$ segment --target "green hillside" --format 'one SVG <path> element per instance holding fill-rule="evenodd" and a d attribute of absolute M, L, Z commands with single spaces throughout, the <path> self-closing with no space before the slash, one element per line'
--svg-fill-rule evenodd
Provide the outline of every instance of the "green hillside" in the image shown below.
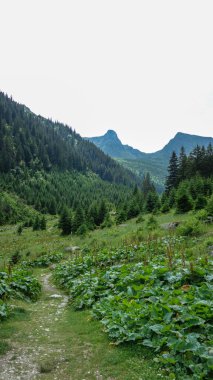
<path fill-rule="evenodd" d="M 28 206 L 17 196 L 16 195 L 5 192 L 1 192 L 0 195 L 0 225 L 9 224 L 13 224 L 19 222 L 23 222 L 29 219 L 35 219 L 36 215 L 38 215 L 38 211 L 37 213 L 34 208 Z"/>
<path fill-rule="evenodd" d="M 25 106 L 19 104 L 1 92 L 0 95 L 0 172 L 8 173 L 12 169 L 22 166 L 32 169 L 49 171 L 53 169 L 57 169 L 61 171 L 67 170 L 71 171 L 75 170 L 79 172 L 84 173 L 91 171 L 96 174 L 102 179 L 113 183 L 122 184 L 128 184 L 135 183 L 137 180 L 133 174 L 124 169 L 117 163 L 99 149 L 93 144 L 83 139 L 71 128 L 61 123 L 50 120 L 34 114 Z"/>
<path fill-rule="evenodd" d="M 104 136 L 87 138 L 87 139 L 95 144 L 104 152 L 110 156 L 117 159 L 123 166 L 131 170 L 142 178 L 148 171 L 157 189 L 161 192 L 164 187 L 169 159 L 174 150 L 178 155 L 183 146 L 187 155 L 197 146 L 204 146 L 206 149 L 209 144 L 213 144 L 213 137 L 203 137 L 179 132 L 159 151 L 151 153 L 145 153 L 126 145 L 122 144 L 115 131 L 109 130 Z"/>
<path fill-rule="evenodd" d="M 165 180 L 167 173 L 167 167 L 165 164 L 165 160 L 161 159 L 145 157 L 146 158 L 140 159 L 129 160 L 127 159 L 117 159 L 118 162 L 128 169 L 131 170 L 137 175 L 142 178 L 148 172 L 149 172 L 152 180 L 156 188 L 160 193 L 163 191 L 164 187 Z"/>

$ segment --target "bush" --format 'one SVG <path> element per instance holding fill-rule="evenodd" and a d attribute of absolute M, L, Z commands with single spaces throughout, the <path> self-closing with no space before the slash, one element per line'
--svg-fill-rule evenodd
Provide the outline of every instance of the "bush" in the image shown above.
<path fill-rule="evenodd" d="M 144 218 L 142 214 L 140 214 L 137 219 L 136 222 L 136 223 L 140 223 L 144 222 L 145 219 Z"/>
<path fill-rule="evenodd" d="M 77 235 L 85 235 L 87 232 L 87 228 L 86 224 L 82 224 L 77 230 L 77 232 L 76 230 Z"/>
<path fill-rule="evenodd" d="M 8 318 L 9 314 L 9 308 L 7 304 L 0 299 L 0 321 L 5 319 Z"/>
<path fill-rule="evenodd" d="M 200 221 L 204 221 L 207 217 L 208 215 L 206 210 L 204 209 L 202 209 L 198 211 L 195 215 L 196 219 L 198 219 Z"/>
<path fill-rule="evenodd" d="M 195 210 L 199 210 L 204 208 L 206 206 L 207 202 L 206 198 L 204 197 L 205 196 L 199 195 L 195 201 L 194 208 Z"/>
<path fill-rule="evenodd" d="M 203 231 L 203 227 L 199 220 L 195 219 L 197 218 L 192 218 L 180 225 L 177 229 L 177 233 L 181 236 L 196 236 L 200 235 Z"/>
<path fill-rule="evenodd" d="M 169 212 L 170 209 L 169 202 L 165 202 L 161 207 L 160 211 L 163 213 L 165 213 Z"/>
<path fill-rule="evenodd" d="M 156 229 L 158 227 L 158 223 L 156 219 L 152 214 L 147 221 L 146 225 L 147 229 L 151 231 L 152 230 Z"/>
<path fill-rule="evenodd" d="M 206 207 L 207 214 L 210 216 L 213 216 L 213 195 L 212 195 L 209 200 Z"/>
<path fill-rule="evenodd" d="M 187 193 L 180 191 L 182 192 L 178 192 L 176 196 L 176 209 L 177 213 L 184 213 L 189 211 L 192 210 L 193 206 L 193 205 L 192 201 L 190 197 Z"/>
<path fill-rule="evenodd" d="M 21 260 L 22 256 L 19 251 L 17 251 L 11 256 L 10 261 L 10 263 L 13 265 L 15 265 Z"/>

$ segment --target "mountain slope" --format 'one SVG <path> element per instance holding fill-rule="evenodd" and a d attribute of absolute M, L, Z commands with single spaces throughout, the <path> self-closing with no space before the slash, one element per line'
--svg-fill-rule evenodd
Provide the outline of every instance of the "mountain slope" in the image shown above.
<path fill-rule="evenodd" d="M 118 137 L 115 131 L 112 130 L 108 130 L 106 134 L 102 136 L 98 137 L 85 138 L 87 139 L 87 140 L 92 142 L 104 152 L 110 156 L 114 158 L 129 159 L 137 159 L 143 157 L 143 153 L 138 150 L 131 147 L 127 145 L 123 145 L 119 138 Z"/>
<path fill-rule="evenodd" d="M 152 158 L 154 159 L 163 158 L 168 160 L 172 152 L 174 151 L 178 154 L 183 145 L 185 149 L 187 155 L 192 151 L 192 149 L 198 145 L 207 147 L 211 143 L 213 146 L 213 138 L 187 134 L 186 133 L 178 132 L 161 150 L 151 153 L 145 153 L 131 147 L 132 146 L 122 144 L 115 131 L 111 130 L 108 130 L 105 135 L 98 137 L 91 137 L 86 139 L 92 142 L 97 146 L 104 152 L 110 156 L 114 158 L 125 159 L 139 159 Z"/>
<path fill-rule="evenodd" d="M 183 146 L 187 155 L 194 149 L 197 145 L 206 147 L 210 144 L 212 144 L 213 146 L 213 138 L 211 137 L 206 137 L 188 134 L 180 132 L 178 132 L 173 139 L 172 139 L 160 150 L 156 152 L 148 154 L 150 157 L 159 158 L 164 158 L 168 160 L 170 157 L 172 152 L 175 151 L 178 155 L 182 146 Z"/>
<path fill-rule="evenodd" d="M 122 165 L 141 177 L 147 172 L 150 172 L 151 177 L 155 185 L 159 191 L 162 191 L 164 184 L 167 171 L 168 162 L 172 152 L 175 151 L 178 155 L 183 145 L 187 155 L 198 145 L 207 147 L 210 143 L 213 145 L 213 137 L 205 137 L 178 132 L 173 139 L 170 140 L 161 150 L 151 153 L 144 153 L 127 145 L 123 145 L 115 131 L 109 130 L 105 135 L 98 137 L 86 138 L 95 144 L 107 154 L 114 158 L 116 158 Z"/>
<path fill-rule="evenodd" d="M 90 142 L 85 140 L 69 127 L 61 123 L 50 120 L 34 114 L 25 106 L 17 103 L 3 93 L 0 93 L 0 172 L 6 173 L 20 165 L 24 165 L 29 168 L 43 169 L 49 171 L 56 168 L 59 170 L 75 170 L 79 172 L 84 173 L 91 171 L 98 175 L 101 179 L 118 184 L 129 184 L 138 181 L 133 174 L 125 169 Z"/>
<path fill-rule="evenodd" d="M 90 142 L 85 140 L 68 126 L 36 115 L 25 106 L 14 101 L 5 94 L 0 92 L 0 223 L 23 221 L 24 211 L 24 206 L 19 207 L 19 200 L 33 209 L 43 213 L 56 214 L 61 214 L 64 210 L 68 210 L 71 220 L 75 217 L 80 226 L 86 224 L 86 228 L 92 229 L 101 224 L 101 218 L 107 215 L 108 210 L 114 210 L 120 207 L 120 204 L 127 203 L 132 193 L 132 189 L 135 185 L 140 183 L 140 179 L 133 172 L 126 169 Z M 7 218 L 10 211 L 11 217 Z"/>

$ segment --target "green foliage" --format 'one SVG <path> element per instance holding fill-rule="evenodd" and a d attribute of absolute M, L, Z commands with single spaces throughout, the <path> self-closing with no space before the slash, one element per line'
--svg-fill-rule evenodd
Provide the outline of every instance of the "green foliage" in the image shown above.
<path fill-rule="evenodd" d="M 9 316 L 10 311 L 8 306 L 5 302 L 0 299 L 0 321 L 1 321 L 8 318 Z"/>
<path fill-rule="evenodd" d="M 150 231 L 151 231 L 157 228 L 158 227 L 158 223 L 156 219 L 153 215 L 150 215 L 148 219 L 146 224 L 146 228 Z"/>
<path fill-rule="evenodd" d="M 46 229 L 46 220 L 44 216 L 42 217 L 40 217 L 37 215 L 33 224 L 33 231 L 44 230 Z"/>
<path fill-rule="evenodd" d="M 168 195 L 170 191 L 177 186 L 178 182 L 178 159 L 177 155 L 175 151 L 173 151 L 171 156 L 170 159 L 168 167 L 168 174 L 165 185 L 165 190 Z"/>
<path fill-rule="evenodd" d="M 197 146 L 187 157 L 182 147 L 178 160 L 174 153 L 171 157 L 168 169 L 169 173 L 167 179 L 165 192 L 162 197 L 162 205 L 161 210 L 164 212 L 175 205 L 177 209 L 177 212 L 184 213 L 193 209 L 198 210 L 203 209 L 207 203 L 210 205 L 211 201 L 209 199 L 213 191 L 213 150 L 211 144 L 206 148 Z M 211 211 L 211 206 L 206 205 L 209 207 L 209 213 L 213 212 L 213 207 Z"/>
<path fill-rule="evenodd" d="M 117 211 L 116 220 L 116 222 L 118 225 L 126 221 L 127 219 L 127 212 L 126 208 L 122 207 L 124 208 L 121 208 L 121 209 Z"/>
<path fill-rule="evenodd" d="M 98 175 L 103 180 L 119 184 L 128 184 L 137 182 L 135 175 L 122 167 L 116 162 L 106 155 L 93 144 L 84 139 L 69 127 L 61 123 L 50 120 L 34 114 L 23 105 L 19 104 L 0 91 L 0 172 L 8 173 L 13 169 L 23 167 L 30 168 L 35 171 L 39 171 L 43 169 L 49 171 L 56 168 L 62 171 L 75 171 L 84 173 L 90 171 Z M 54 204 L 51 200 L 51 213 L 55 213 Z"/>
<path fill-rule="evenodd" d="M 75 214 L 73 218 L 71 229 L 71 231 L 75 233 L 75 232 L 79 231 L 81 230 L 79 230 L 82 225 L 85 225 L 85 215 L 82 207 L 80 206 L 79 205 L 75 212 Z"/>
<path fill-rule="evenodd" d="M 189 192 L 189 187 L 188 187 L 186 182 L 182 182 L 179 186 L 177 190 L 175 195 L 175 199 L 176 211 L 179 213 L 184 213 L 189 211 L 193 209 L 193 203 L 191 195 Z"/>
<path fill-rule="evenodd" d="M 181 236 L 198 236 L 202 234 L 203 230 L 203 226 L 201 222 L 196 218 L 191 218 L 178 226 L 177 231 Z"/>
<path fill-rule="evenodd" d="M 194 209 L 196 210 L 200 210 L 204 208 L 205 208 L 205 207 L 207 203 L 207 201 L 205 197 L 203 196 L 205 195 L 198 195 L 195 201 L 194 205 Z"/>
<path fill-rule="evenodd" d="M 190 196 L 187 193 L 180 191 L 176 194 L 176 209 L 177 213 L 184 213 L 189 211 L 193 208 L 193 204 L 191 198 L 190 200 Z"/>
<path fill-rule="evenodd" d="M 148 213 L 155 212 L 160 209 L 160 203 L 159 198 L 156 192 L 149 192 L 146 199 L 145 211 Z"/>
<path fill-rule="evenodd" d="M 44 254 L 31 261 L 27 262 L 24 262 L 23 265 L 27 267 L 27 266 L 34 267 L 47 267 L 52 264 L 54 263 L 58 263 L 62 260 L 63 256 L 63 254 L 61 253 L 56 253 L 54 254 L 50 253 L 48 254 Z"/>
<path fill-rule="evenodd" d="M 208 215 L 207 211 L 204 209 L 200 209 L 202 210 L 197 211 L 195 215 L 196 219 L 198 219 L 198 220 L 203 222 L 204 221 L 205 221 Z"/>
<path fill-rule="evenodd" d="M 46 220 L 44 216 L 43 216 L 40 221 L 40 229 L 42 230 L 46 230 Z"/>
<path fill-rule="evenodd" d="M 19 225 L 17 229 L 17 234 L 20 235 L 22 234 L 23 230 L 23 226 L 21 225 Z"/>
<path fill-rule="evenodd" d="M 112 215 L 108 212 L 106 215 L 104 220 L 102 224 L 101 223 L 101 228 L 109 228 L 113 226 L 114 225 L 114 221 Z"/>
<path fill-rule="evenodd" d="M 10 263 L 11 265 L 15 265 L 20 262 L 20 261 L 22 257 L 21 253 L 17 250 L 11 257 L 10 259 Z"/>
<path fill-rule="evenodd" d="M 145 220 L 143 214 L 140 214 L 137 219 L 136 222 L 137 223 L 143 223 Z"/>
<path fill-rule="evenodd" d="M 206 207 L 206 210 L 209 216 L 213 216 L 213 194 L 208 201 L 208 203 Z"/>
<path fill-rule="evenodd" d="M 69 235 L 71 233 L 72 229 L 72 217 L 68 210 L 66 208 L 62 213 L 60 217 L 58 227 L 62 230 L 62 234 L 65 235 Z"/>
<path fill-rule="evenodd" d="M 32 208 L 24 204 L 22 200 L 15 195 L 5 192 L 0 192 L 0 225 L 9 224 L 14 224 L 20 221 L 24 222 L 31 218 L 35 218 L 36 214 L 37 214 L 35 210 Z"/>
<path fill-rule="evenodd" d="M 37 300 L 40 294 L 41 290 L 41 286 L 37 279 L 31 276 L 27 270 L 19 268 L 21 269 L 18 269 L 12 273 L 11 278 L 10 275 L 8 279 L 9 281 L 9 285 L 12 292 L 11 292 L 13 297 L 24 299 L 28 299 L 33 301 Z"/>
<path fill-rule="evenodd" d="M 87 232 L 88 230 L 86 224 L 84 223 L 85 224 L 81 224 L 77 230 L 76 232 L 78 236 L 79 235 L 84 236 Z"/>
<path fill-rule="evenodd" d="M 32 276 L 26 269 L 18 268 L 10 273 L 4 272 L 0 272 L 0 320 L 6 319 L 10 313 L 10 308 L 8 305 L 8 301 L 12 298 L 16 298 L 25 300 L 29 300 L 36 301 L 41 293 L 41 286 L 37 279 Z"/>
<path fill-rule="evenodd" d="M 89 255 L 74 258 L 70 262 L 62 264 L 55 269 L 55 278 L 58 283 L 69 291 L 72 302 L 76 309 L 92 308 L 94 316 L 100 320 L 109 336 L 116 344 L 128 342 L 136 342 L 155 351 L 159 362 L 168 367 L 175 375 L 177 379 L 210 379 L 212 372 L 212 355 L 211 351 L 212 331 L 211 323 L 212 319 L 212 265 L 201 261 L 195 265 L 186 267 L 185 262 L 181 262 L 178 254 L 180 241 L 176 239 L 166 238 L 157 243 L 149 242 L 138 247 L 127 247 L 114 252 L 105 250 L 93 257 Z M 168 261 L 168 249 L 172 245 L 174 252 L 172 269 Z M 150 258 L 147 263 L 147 254 Z"/>

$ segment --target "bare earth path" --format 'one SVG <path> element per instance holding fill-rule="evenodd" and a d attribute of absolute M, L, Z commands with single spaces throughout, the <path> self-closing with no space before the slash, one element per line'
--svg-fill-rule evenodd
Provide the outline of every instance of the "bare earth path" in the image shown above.
<path fill-rule="evenodd" d="M 34 304 L 29 305 L 31 320 L 25 322 L 25 328 L 16 333 L 13 348 L 4 356 L 0 360 L 0 380 L 26 380 L 44 378 L 44 373 L 48 379 L 48 372 L 51 373 L 50 379 L 63 379 L 63 369 L 66 358 L 65 355 L 65 350 L 60 340 L 58 340 L 57 324 L 63 316 L 68 299 L 68 297 L 61 293 L 49 282 L 51 274 L 44 274 L 40 276 L 43 284 L 43 295 L 39 301 Z"/>
<path fill-rule="evenodd" d="M 35 303 L 22 303 L 18 305 L 25 309 L 21 318 L 8 320 L 4 326 L 4 330 L 8 328 L 7 340 L 11 347 L 7 354 L 0 356 L 0 380 L 116 380 L 156 380 L 160 377 L 165 379 L 152 361 L 143 356 L 140 347 L 126 347 L 119 348 L 112 345 L 103 331 L 98 321 L 91 320 L 90 314 L 87 310 L 79 312 L 74 311 L 71 307 L 67 307 L 68 297 L 51 283 L 51 274 L 49 269 L 42 269 L 37 272 L 43 287 L 42 297 Z"/>

